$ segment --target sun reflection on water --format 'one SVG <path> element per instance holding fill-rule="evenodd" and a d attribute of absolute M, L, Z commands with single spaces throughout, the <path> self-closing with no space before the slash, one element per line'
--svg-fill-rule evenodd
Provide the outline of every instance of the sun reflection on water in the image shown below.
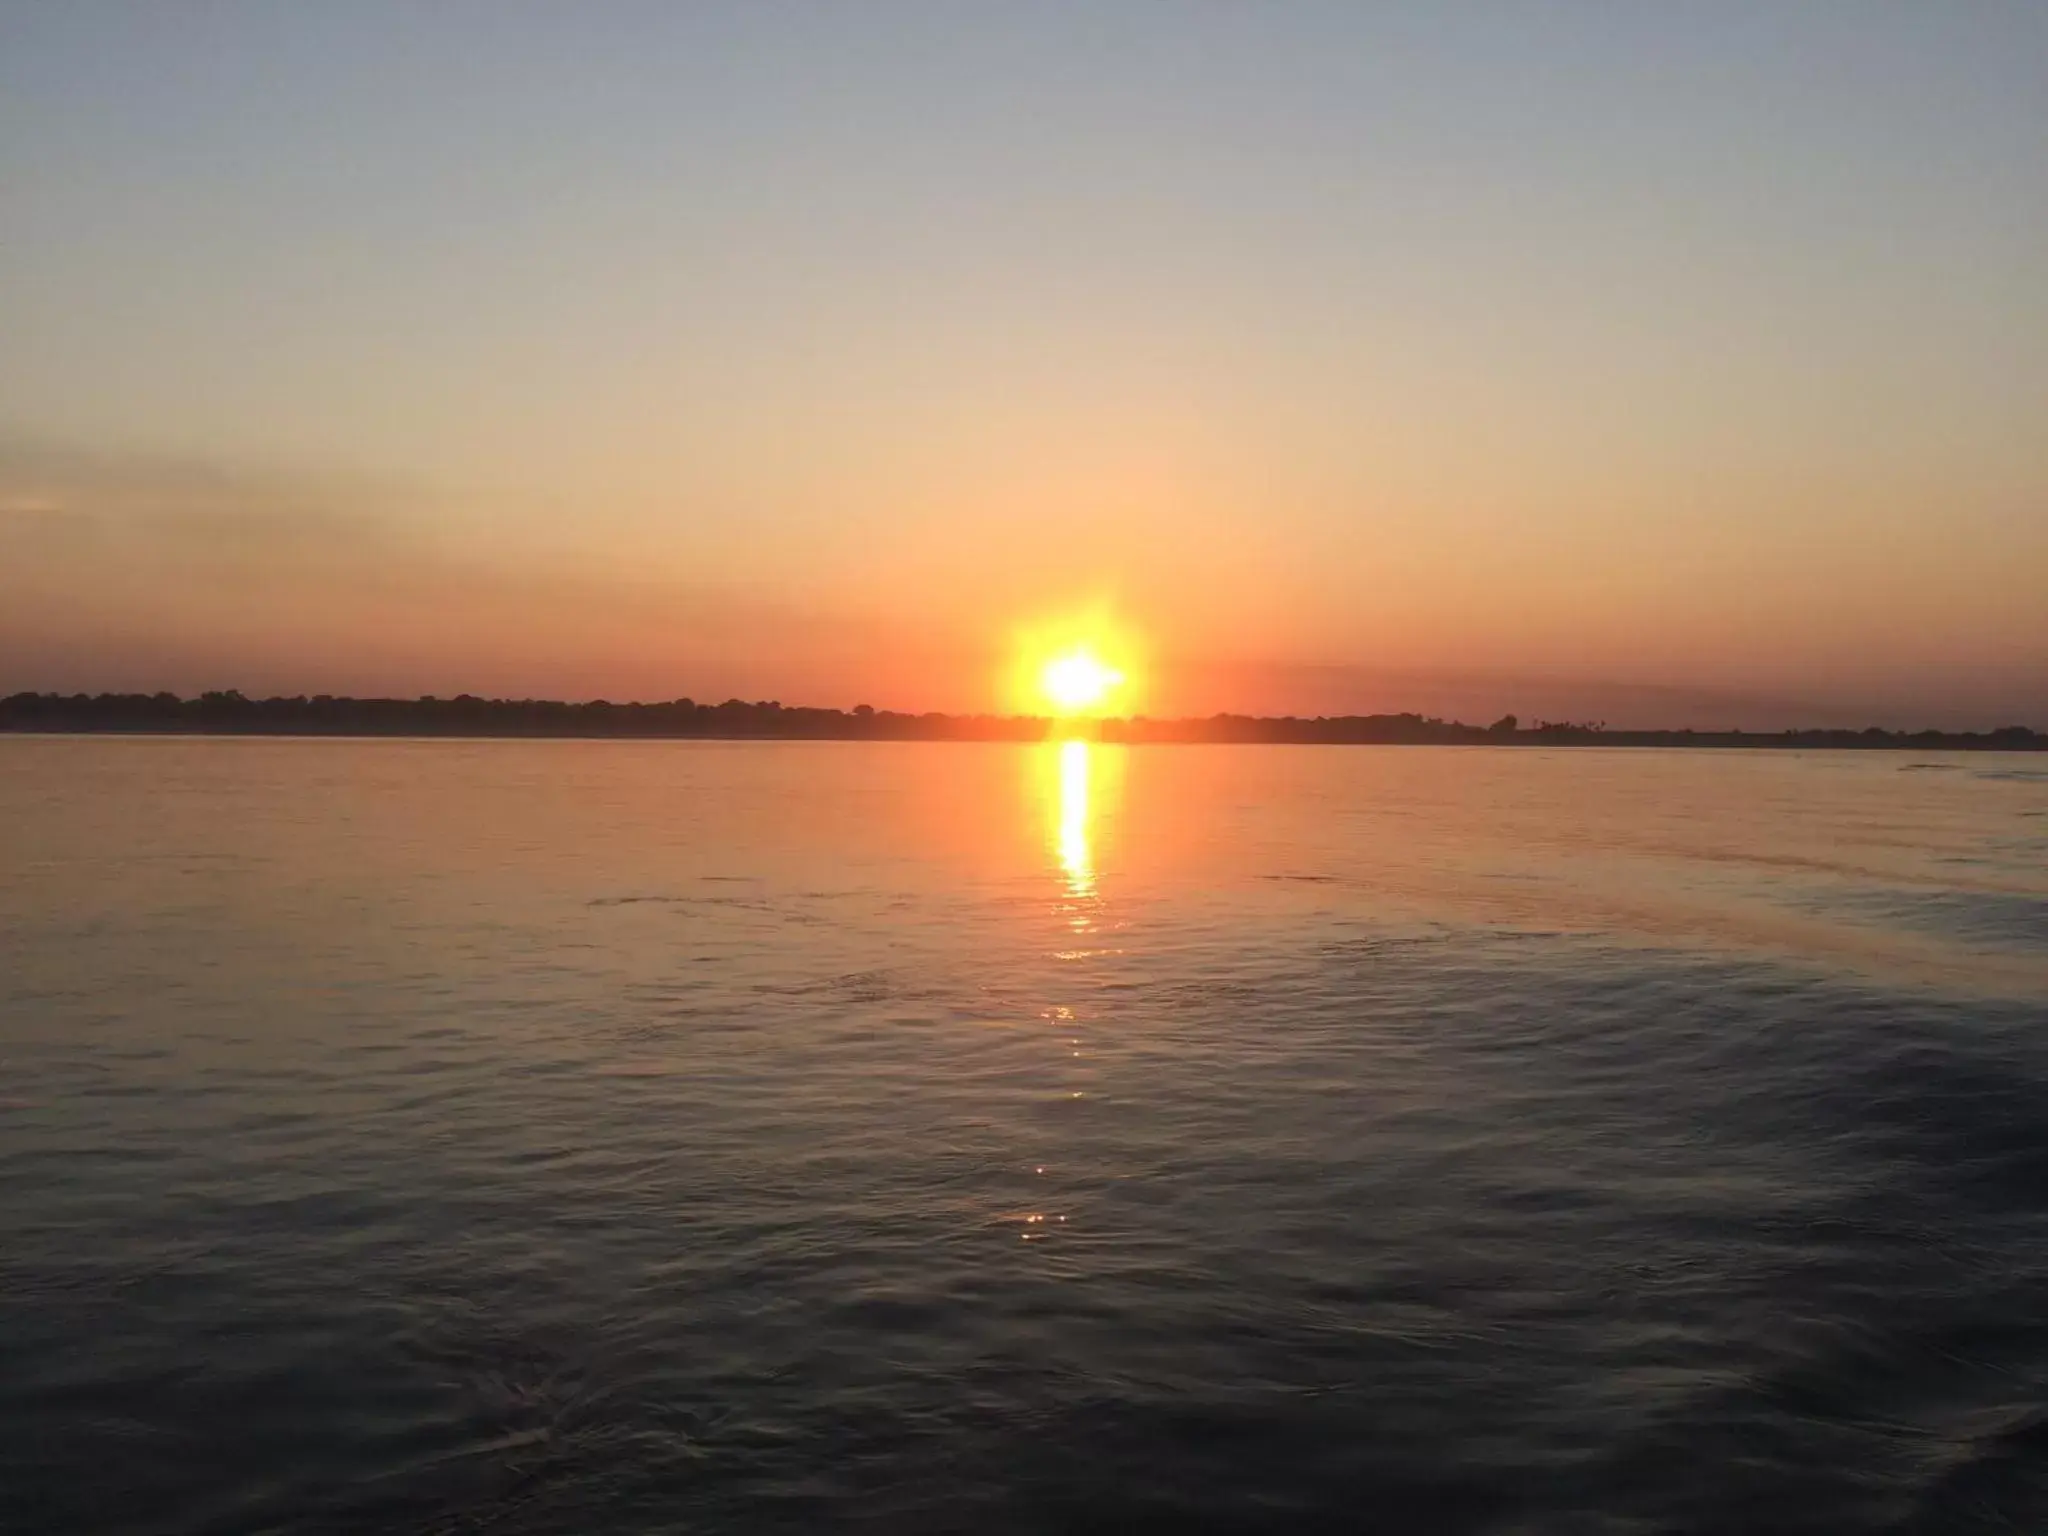
<path fill-rule="evenodd" d="M 1040 807 L 1054 888 L 1047 914 L 1062 931 L 1048 955 L 1062 964 L 1061 984 L 1089 989 L 1123 953 L 1115 939 L 1124 925 L 1102 891 L 1106 826 L 1114 870 L 1115 818 L 1121 807 L 1127 748 L 1078 736 L 1046 742 L 1029 750 L 1029 777 Z M 1043 1007 L 1050 1070 L 1044 1091 L 1080 1116 L 1095 1110 L 1096 1064 L 1086 1021 L 1094 1012 L 1079 997 Z M 1043 1148 L 1033 1148 L 1020 1164 L 1035 1188 L 1024 1205 L 1003 1215 L 1025 1243 L 1038 1244 L 1066 1231 L 1070 1213 L 1057 1208 L 1070 1181 L 1056 1173 Z"/>
<path fill-rule="evenodd" d="M 1060 883 L 1058 909 L 1068 930 L 1075 935 L 1091 934 L 1104 926 L 1106 907 L 1102 886 L 1104 827 L 1117 809 L 1127 749 L 1078 737 L 1045 744 L 1034 752 L 1034 771 L 1047 820 L 1047 840 Z"/>
<path fill-rule="evenodd" d="M 1091 767 L 1089 743 L 1071 739 L 1060 746 L 1059 753 L 1055 847 L 1070 899 L 1083 902 L 1096 896 L 1096 881 L 1091 843 Z"/>

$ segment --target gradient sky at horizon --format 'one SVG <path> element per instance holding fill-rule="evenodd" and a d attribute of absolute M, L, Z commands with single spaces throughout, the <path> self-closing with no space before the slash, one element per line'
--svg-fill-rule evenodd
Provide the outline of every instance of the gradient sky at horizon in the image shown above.
<path fill-rule="evenodd" d="M 2040 4 L 1033 4 L 141 4 L 0 2 L 0 686 L 777 697 L 935 709 L 993 706 L 1012 629 L 1104 603 L 1148 637 L 1154 710 L 1501 707 L 1668 725 L 1775 717 L 2048 726 L 2048 9 Z"/>

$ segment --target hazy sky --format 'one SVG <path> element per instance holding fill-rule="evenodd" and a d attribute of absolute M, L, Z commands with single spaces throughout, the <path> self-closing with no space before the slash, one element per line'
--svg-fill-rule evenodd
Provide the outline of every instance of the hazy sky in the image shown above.
<path fill-rule="evenodd" d="M 1657 724 L 1738 714 L 2048 724 L 2048 4 L 2016 3 L 1161 4 L 615 3 L 0 0 L 0 686 L 724 696 L 954 708 L 991 704 L 1014 628 L 1103 603 L 1149 639 L 1151 708 L 1564 708 Z"/>

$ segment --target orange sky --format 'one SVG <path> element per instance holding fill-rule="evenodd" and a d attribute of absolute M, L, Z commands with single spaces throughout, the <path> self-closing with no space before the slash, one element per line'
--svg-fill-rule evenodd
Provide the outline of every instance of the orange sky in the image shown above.
<path fill-rule="evenodd" d="M 602 26 L 567 9 L 491 16 L 364 3 L 331 13 L 225 5 L 207 26 L 131 8 L 27 8 L 0 38 L 0 167 L 13 229 L 0 318 L 0 687 L 724 697 L 956 710 L 1005 706 L 1019 630 L 1103 612 L 1143 642 L 1145 709 L 1569 714 L 1631 724 L 2048 724 L 2048 205 L 2038 193 L 2048 142 L 2048 21 L 2024 8 L 1729 15 L 1593 6 L 1435 16 L 1332 8 L 951 8 L 888 3 L 767 18 L 622 7 Z"/>

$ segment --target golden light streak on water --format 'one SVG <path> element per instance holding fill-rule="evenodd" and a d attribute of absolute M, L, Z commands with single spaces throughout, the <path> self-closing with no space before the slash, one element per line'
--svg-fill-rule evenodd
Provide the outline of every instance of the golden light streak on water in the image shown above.
<path fill-rule="evenodd" d="M 1059 745 L 1057 812 L 1055 847 L 1071 900 L 1091 900 L 1097 892 L 1092 846 L 1091 758 L 1089 743 L 1072 739 Z"/>

